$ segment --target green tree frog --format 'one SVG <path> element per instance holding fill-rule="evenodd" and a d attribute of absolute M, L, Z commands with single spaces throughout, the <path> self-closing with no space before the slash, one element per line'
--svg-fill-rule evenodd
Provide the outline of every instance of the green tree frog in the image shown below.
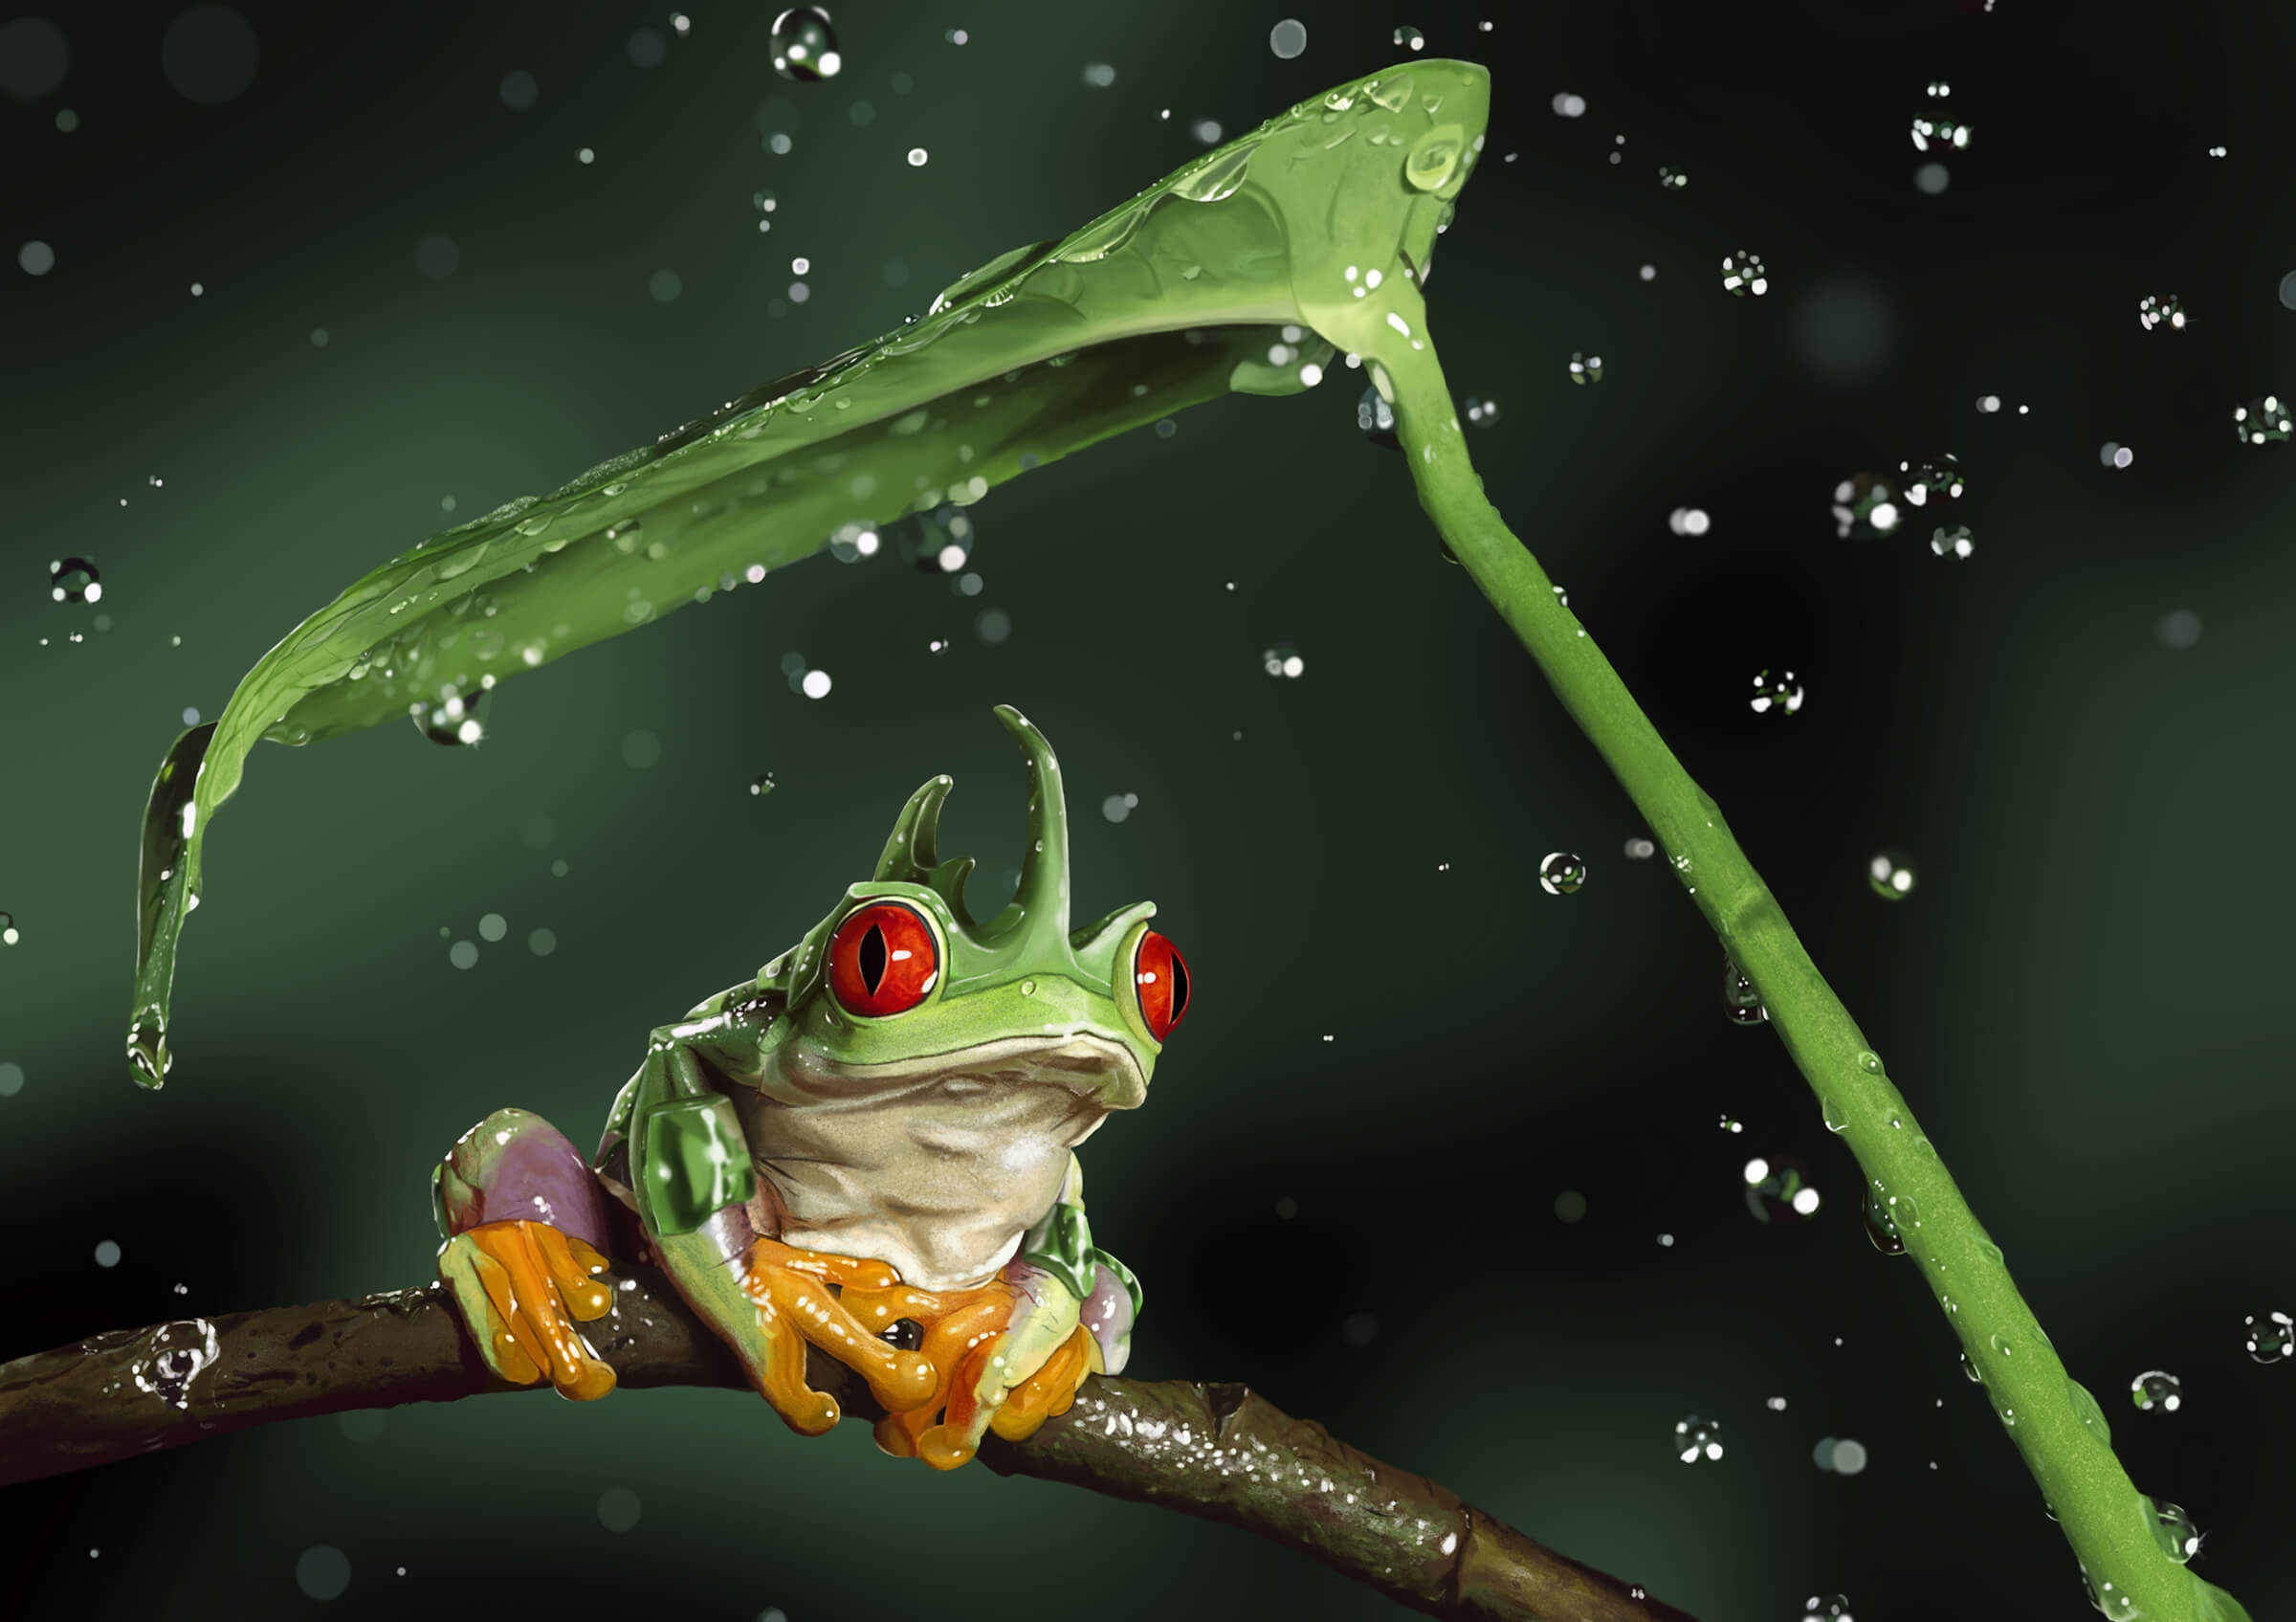
<path fill-rule="evenodd" d="M 962 901 L 971 858 L 938 859 L 936 826 L 951 779 L 932 778 L 908 800 L 871 880 L 855 884 L 794 948 L 651 1034 L 643 1063 L 616 1099 L 597 1152 L 588 1162 L 540 1115 L 501 1109 L 460 1138 L 432 1176 L 441 1276 L 490 1368 L 516 1384 L 548 1379 L 564 1397 L 595 1400 L 616 1383 L 576 1326 L 606 1312 L 609 1200 L 625 1207 L 687 1303 L 736 1352 L 759 1392 L 800 1433 L 832 1429 L 839 1405 L 805 1382 L 808 1344 L 856 1370 L 886 1411 L 875 1432 L 884 1451 L 950 1470 L 971 1458 L 987 1430 L 1018 1440 L 1069 1406 L 1087 1374 L 1122 1370 L 1142 1295 L 1134 1274 L 1091 1240 L 1076 1148 L 1113 1112 L 1143 1103 L 1157 1056 L 1189 1003 L 1187 967 L 1142 901 L 1071 930 L 1065 796 L 1050 745 L 1016 709 L 996 707 L 1029 767 L 1029 841 L 1015 900 L 984 923 Z"/>

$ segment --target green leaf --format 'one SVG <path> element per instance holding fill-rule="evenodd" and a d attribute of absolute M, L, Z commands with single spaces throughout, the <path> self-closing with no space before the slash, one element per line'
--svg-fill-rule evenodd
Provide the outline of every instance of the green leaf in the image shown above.
<path fill-rule="evenodd" d="M 1375 327 L 1365 278 L 1423 278 L 1436 235 L 1480 148 L 1489 80 L 1472 63 L 1411 61 L 1313 99 L 1186 166 L 1067 237 L 1004 254 L 939 294 L 925 316 L 821 364 L 762 387 L 541 497 L 519 499 L 383 565 L 291 632 L 247 675 L 218 720 L 177 740 L 146 810 L 131 1064 L 138 1081 L 156 1088 L 169 1070 L 169 999 L 180 930 L 199 893 L 206 833 L 257 741 L 314 744 L 475 694 L 567 654 L 821 550 L 840 524 L 886 522 L 945 502 L 969 503 L 1021 472 L 1225 392 L 1295 393 L 1333 360 L 1333 344 L 1362 351 Z"/>

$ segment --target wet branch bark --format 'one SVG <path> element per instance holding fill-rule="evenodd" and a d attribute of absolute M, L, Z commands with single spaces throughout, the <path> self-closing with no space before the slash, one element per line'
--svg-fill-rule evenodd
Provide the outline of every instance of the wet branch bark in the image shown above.
<path fill-rule="evenodd" d="M 1238 1526 L 1304 1554 L 1429 1616 L 1512 1622 L 1691 1622 L 1684 1613 L 1539 1544 L 1427 1480 L 1360 1454 L 1312 1422 L 1289 1417 L 1241 1385 L 1092 1378 L 1070 1411 L 1017 1445 L 990 1437 L 980 1460 L 1000 1475 L 1034 1476 Z M 109 1333 L 0 1365 L 0 1486 L 70 1472 L 276 1421 L 525 1389 L 497 1381 L 478 1359 L 443 1287 L 436 1285 L 299 1307 L 265 1309 Z M 747 1387 L 735 1361 L 651 1268 L 615 1266 L 614 1309 L 583 1329 L 625 1387 Z M 807 1376 L 858 1418 L 877 1412 L 862 1384 L 844 1366 L 815 1351 Z"/>

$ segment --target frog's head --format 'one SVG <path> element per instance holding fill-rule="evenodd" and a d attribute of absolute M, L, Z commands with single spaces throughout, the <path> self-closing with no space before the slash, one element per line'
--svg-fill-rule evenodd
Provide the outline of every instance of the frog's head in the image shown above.
<path fill-rule="evenodd" d="M 767 966 L 759 988 L 786 997 L 767 1090 L 814 1100 L 859 1096 L 956 1076 L 979 1081 L 1058 1083 L 1103 1111 L 1139 1105 L 1163 1041 L 1186 1010 L 1189 983 L 1184 964 L 1168 940 L 1148 925 L 1156 905 L 1145 901 L 1123 907 L 1085 928 L 1071 930 L 1066 804 L 1056 760 L 1043 734 L 1014 708 L 1000 705 L 994 711 L 1019 744 L 1029 767 L 1028 841 L 1016 896 L 984 923 L 971 917 L 962 896 L 972 858 L 939 859 L 936 840 L 938 811 L 952 784 L 946 775 L 925 782 L 901 812 L 872 879 L 855 885 L 797 948 Z"/>

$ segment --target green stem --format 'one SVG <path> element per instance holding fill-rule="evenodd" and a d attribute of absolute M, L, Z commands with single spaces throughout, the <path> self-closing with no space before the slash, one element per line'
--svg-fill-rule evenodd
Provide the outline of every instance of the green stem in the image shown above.
<path fill-rule="evenodd" d="M 1553 689 L 1633 800 L 1698 909 L 1768 1008 L 1770 1021 L 1818 1098 L 1826 1124 L 1845 1139 L 1873 1192 L 1891 1197 L 1906 1247 L 1984 1383 L 1991 1400 L 2110 1615 L 2160 1622 L 2247 1622 L 2237 1601 L 2171 1560 L 2155 1539 L 2152 1507 L 2120 1466 L 2096 1400 L 2070 1378 L 1934 1148 L 1850 1015 L 1821 976 L 1771 892 L 1733 839 L 1719 809 L 1676 760 L 1593 639 L 1554 591 L 1550 579 L 1484 497 L 1416 297 L 1397 300 L 1403 337 L 1386 334 L 1365 363 L 1388 382 L 1420 501 L 1451 551 L 1532 655 Z"/>

